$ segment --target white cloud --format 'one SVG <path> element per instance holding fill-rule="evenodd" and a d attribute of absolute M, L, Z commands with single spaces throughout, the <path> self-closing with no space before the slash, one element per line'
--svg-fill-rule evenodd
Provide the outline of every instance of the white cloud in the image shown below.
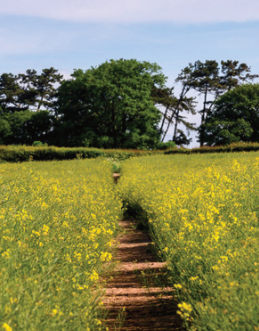
<path fill-rule="evenodd" d="M 0 8 L 0 14 L 24 15 L 64 20 L 88 22 L 114 22 L 112 23 L 157 22 L 194 23 L 215 22 L 231 21 L 232 22 L 242 22 L 254 20 L 259 20 L 259 0 L 72 0 L 45 0 L 41 1 L 29 0 L 7 0 L 9 1 L 0 0 L 5 2 Z"/>

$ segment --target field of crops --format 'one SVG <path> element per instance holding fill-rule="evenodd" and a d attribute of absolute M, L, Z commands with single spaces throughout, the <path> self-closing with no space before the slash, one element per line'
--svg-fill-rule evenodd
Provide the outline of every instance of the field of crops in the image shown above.
<path fill-rule="evenodd" d="M 254 153 L 193 155 L 162 155 L 133 158 L 122 163 L 122 175 L 118 185 L 114 185 L 111 174 L 111 164 L 103 159 L 43 162 L 31 162 L 20 164 L 0 164 L 0 171 L 0 303 L 0 329 L 7 331 L 24 330 L 28 331 L 49 330 L 77 331 L 106 330 L 102 321 L 100 292 L 104 275 L 113 253 L 112 244 L 118 230 L 118 219 L 122 217 L 121 205 L 144 211 L 159 255 L 168 263 L 169 281 L 178 294 L 179 312 L 188 330 L 227 331 L 259 330 L 259 189 L 259 153 Z"/>
<path fill-rule="evenodd" d="M 22 164 L 0 164 L 0 171 L 0 259 L 1 263 L 0 274 L 0 329 L 8 331 L 15 330 L 31 331 L 49 330 L 104 330 L 98 315 L 100 302 L 98 290 L 98 279 L 103 273 L 104 263 L 111 260 L 111 246 L 118 227 L 117 222 L 121 214 L 121 203 L 114 195 L 114 186 L 111 174 L 110 164 L 103 160 L 85 160 L 54 162 L 30 162 Z"/>
<path fill-rule="evenodd" d="M 246 154 L 173 156 L 155 156 L 125 161 L 122 170 L 123 174 L 118 187 L 121 196 L 128 205 L 140 208 L 146 212 L 148 220 L 153 232 L 153 238 L 163 259 L 167 261 L 172 285 L 176 289 L 179 299 L 178 312 L 183 318 L 188 329 L 193 330 L 218 330 L 222 331 L 239 330 L 259 330 L 259 229 L 258 225 L 259 207 L 259 153 Z"/>

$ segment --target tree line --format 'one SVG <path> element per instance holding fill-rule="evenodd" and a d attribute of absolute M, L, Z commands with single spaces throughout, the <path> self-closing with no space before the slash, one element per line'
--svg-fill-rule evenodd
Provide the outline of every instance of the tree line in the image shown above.
<path fill-rule="evenodd" d="M 147 149 L 164 148 L 170 146 L 170 142 L 164 143 L 165 138 L 172 130 L 171 144 L 188 145 L 191 141 L 189 136 L 191 131 L 196 131 L 200 146 L 226 144 L 239 141 L 259 141 L 259 85 L 251 83 L 259 76 L 251 73 L 251 69 L 247 64 L 230 60 L 218 62 L 214 60 L 198 61 L 183 68 L 174 82 L 180 84 L 180 92 L 176 95 L 173 87 L 166 86 L 167 78 L 158 64 L 131 60 L 120 59 L 108 61 L 96 67 L 92 67 L 84 72 L 81 68 L 74 71 L 70 79 L 64 80 L 62 75 L 54 68 L 45 69 L 39 74 L 34 70 L 29 69 L 23 74 L 14 75 L 6 72 L 0 76 L 0 144 L 31 144 L 36 141 L 58 146 L 80 146 L 106 148 L 130 148 Z M 200 114 L 200 124 L 196 125 L 189 120 L 189 114 Z M 189 95 L 199 95 L 202 101 L 202 106 L 199 110 L 196 96 Z"/>

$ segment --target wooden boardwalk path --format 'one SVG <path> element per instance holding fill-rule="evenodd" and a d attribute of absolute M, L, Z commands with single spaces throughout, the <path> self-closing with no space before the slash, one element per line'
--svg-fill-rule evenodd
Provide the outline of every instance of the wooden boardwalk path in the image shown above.
<path fill-rule="evenodd" d="M 135 223 L 129 220 L 122 220 L 119 225 L 126 231 L 118 238 L 118 244 L 116 258 L 118 262 L 117 266 L 112 275 L 113 279 L 108 282 L 105 296 L 103 301 L 105 306 L 108 311 L 107 321 L 109 331 L 119 330 L 123 331 L 174 330 L 183 330 L 182 324 L 179 316 L 176 312 L 177 308 L 177 303 L 174 298 L 174 290 L 171 288 L 164 288 L 161 280 L 165 272 L 165 263 L 157 261 L 153 254 L 147 249 L 150 244 L 150 240 L 148 235 L 136 229 Z M 124 323 L 120 327 L 120 320 L 124 319 Z"/>

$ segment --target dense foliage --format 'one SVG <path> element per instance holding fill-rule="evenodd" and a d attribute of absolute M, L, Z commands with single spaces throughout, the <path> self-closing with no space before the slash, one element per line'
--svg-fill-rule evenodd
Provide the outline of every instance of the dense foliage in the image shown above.
<path fill-rule="evenodd" d="M 201 147 L 205 144 L 205 138 L 204 125 L 208 115 L 214 108 L 214 105 L 219 96 L 232 89 L 243 84 L 243 83 L 259 77 L 259 75 L 254 75 L 250 74 L 251 70 L 247 64 L 231 60 L 223 61 L 219 64 L 216 60 L 206 60 L 205 62 L 197 61 L 193 64 L 190 63 L 188 66 L 183 69 L 175 81 L 181 83 L 182 87 L 181 98 L 185 97 L 190 90 L 194 91 L 203 98 L 202 103 L 202 108 L 198 112 L 201 116 L 201 123 L 198 127 L 198 137 L 197 137 Z"/>
<path fill-rule="evenodd" d="M 222 145 L 240 141 L 249 142 L 259 142 L 259 84 L 245 84 L 227 92 L 216 101 L 214 109 L 208 115 L 204 127 L 204 140 L 209 145 Z"/>
<path fill-rule="evenodd" d="M 13 113 L 17 111 L 23 111 L 31 108 L 38 111 L 44 109 L 49 109 L 53 110 L 55 107 L 55 101 L 57 97 L 57 92 L 56 85 L 61 82 L 63 76 L 59 74 L 57 70 L 52 67 L 48 69 L 43 69 L 41 74 L 37 74 L 35 70 L 28 69 L 25 74 L 14 75 L 10 73 L 9 74 L 5 73 L 0 76 L 0 105 L 1 113 Z"/>
<path fill-rule="evenodd" d="M 48 69 L 43 69 L 41 74 L 37 74 L 36 70 L 27 70 L 25 74 L 14 75 L 5 73 L 0 76 L 0 144 L 26 144 L 31 145 L 36 140 L 45 142 L 54 143 L 55 110 L 57 97 L 57 85 L 62 81 L 62 75 L 58 74 L 57 70 L 52 67 Z"/>
<path fill-rule="evenodd" d="M 159 139 L 159 135 L 157 127 L 160 119 L 160 113 L 152 101 L 151 93 L 154 86 L 163 87 L 166 79 L 161 72 L 161 68 L 157 65 L 146 62 L 139 62 L 136 60 L 127 60 L 121 59 L 117 61 L 112 60 L 104 63 L 96 68 L 92 68 L 84 72 L 76 69 L 72 75 L 74 79 L 63 82 L 59 89 L 59 96 L 58 107 L 60 132 L 61 142 L 67 146 L 77 146 L 82 145 L 89 146 L 119 148 L 154 148 Z"/>
<path fill-rule="evenodd" d="M 227 121 L 222 118 L 217 119 L 225 129 L 218 140 L 218 132 L 223 130 L 217 125 L 214 142 L 212 133 L 209 139 L 204 125 L 211 120 L 211 114 L 218 109 L 217 100 L 227 92 L 243 84 L 259 77 L 253 74 L 247 64 L 230 60 L 218 62 L 214 60 L 198 61 L 185 67 L 177 77 L 174 83 L 180 83 L 181 87 L 178 97 L 174 92 L 174 87 L 165 86 L 166 78 L 157 64 L 143 61 L 121 59 L 108 61 L 96 67 L 84 71 L 80 69 L 74 71 L 70 79 L 64 80 L 55 68 L 43 69 L 39 75 L 35 70 L 28 69 L 25 73 L 16 75 L 4 73 L 0 77 L 0 144 L 24 144 L 31 145 L 35 140 L 57 146 L 78 147 L 155 149 L 166 148 L 163 143 L 170 133 L 172 141 L 177 145 L 187 145 L 191 142 L 190 131 L 197 131 L 201 148 L 205 144 L 223 144 L 235 141 L 249 141 L 250 137 L 256 142 L 254 127 L 250 128 L 248 122 L 241 119 Z M 201 116 L 201 124 L 190 123 L 190 114 L 194 115 L 198 112 Z M 201 109 L 197 109 L 197 103 L 193 93 L 203 98 L 203 105 Z M 229 128 L 230 135 L 225 132 Z"/>
<path fill-rule="evenodd" d="M 54 120 L 53 116 L 50 115 L 49 111 L 45 110 L 37 111 L 37 112 L 30 110 L 22 110 L 20 111 L 16 111 L 13 113 L 3 113 L 0 119 L 0 144 L 10 145 L 11 144 L 24 144 L 31 145 L 35 141 L 42 141 L 44 142 L 48 141 L 51 136 L 51 130 L 53 126 Z"/>

